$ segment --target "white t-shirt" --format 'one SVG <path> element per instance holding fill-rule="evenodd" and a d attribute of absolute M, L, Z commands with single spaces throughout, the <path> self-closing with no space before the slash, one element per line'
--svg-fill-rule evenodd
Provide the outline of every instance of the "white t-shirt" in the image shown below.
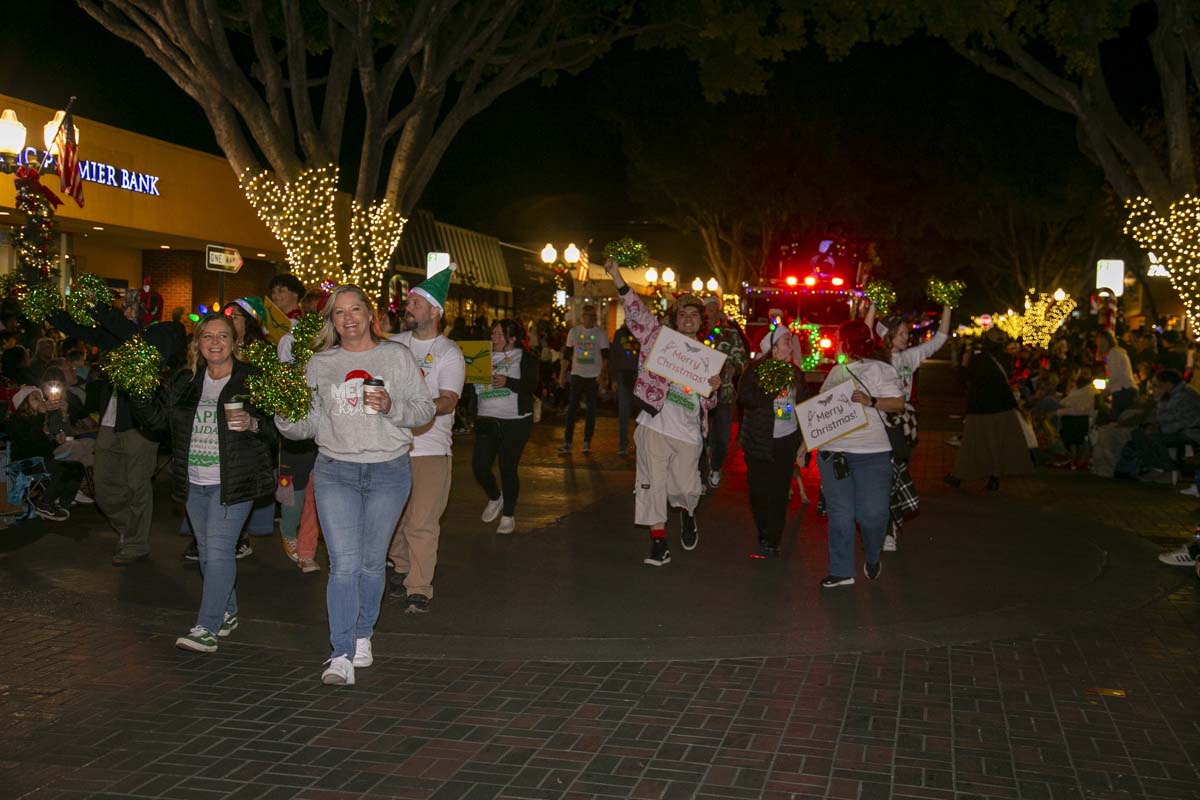
<path fill-rule="evenodd" d="M 703 441 L 701 433 L 700 410 L 701 396 L 675 383 L 669 383 L 667 396 L 660 411 L 655 416 L 644 410 L 637 417 L 637 423 L 662 435 L 693 444 L 702 445 Z"/>
<path fill-rule="evenodd" d="M 101 427 L 115 427 L 117 414 L 117 398 L 115 392 L 111 396 L 101 420 Z"/>
<path fill-rule="evenodd" d="M 1129 358 L 1126 352 L 1121 347 L 1113 347 L 1108 353 L 1105 360 L 1108 380 L 1107 387 L 1107 392 L 1111 394 L 1117 391 L 1135 388 L 1136 384 Z"/>
<path fill-rule="evenodd" d="M 798 430 L 797 413 L 795 407 L 795 387 L 789 386 L 773 400 L 774 421 L 773 438 L 783 438 Z"/>
<path fill-rule="evenodd" d="M 489 384 L 475 384 L 478 401 L 478 416 L 499 419 L 518 419 L 533 413 L 519 414 L 518 395 L 507 387 L 494 387 Z M 492 373 L 504 375 L 511 380 L 521 378 L 520 362 L 523 352 L 520 348 L 506 352 L 492 351 Z"/>
<path fill-rule="evenodd" d="M 911 401 L 914 378 L 914 374 L 922 362 L 933 356 L 946 342 L 949 338 L 946 334 L 938 332 L 929 340 L 913 346 L 899 352 L 893 353 L 891 361 L 899 376 L 903 390 L 902 397 L 907 401 Z"/>
<path fill-rule="evenodd" d="M 465 376 L 465 360 L 459 345 L 442 334 L 428 340 L 415 339 L 413 332 L 409 331 L 394 335 L 389 338 L 408 347 L 420 367 L 426 386 L 432 397 L 436 399 L 443 390 L 452 392 L 461 398 Z M 432 427 L 414 437 L 411 455 L 415 457 L 426 456 L 451 455 L 452 445 L 453 414 L 435 416 Z"/>
<path fill-rule="evenodd" d="M 575 326 L 569 331 L 566 343 L 567 347 L 573 348 L 571 374 L 584 378 L 596 378 L 601 374 L 602 358 L 600 350 L 608 349 L 609 345 L 605 329 L 600 327 L 586 328 L 582 326 Z"/>
<path fill-rule="evenodd" d="M 822 385 L 822 392 L 853 379 L 857 389 L 864 389 L 876 398 L 900 398 L 903 391 L 899 377 L 894 367 L 884 362 L 876 360 L 863 360 L 849 364 L 839 364 L 832 369 Z M 881 415 L 876 409 L 865 407 L 867 425 L 828 443 L 824 449 L 834 452 L 867 453 L 890 452 L 891 447 Z"/>
<path fill-rule="evenodd" d="M 221 484 L 220 473 L 218 427 L 219 423 L 218 408 L 218 399 L 221 392 L 230 380 L 231 375 L 218 380 L 211 379 L 206 372 L 203 381 L 201 397 L 194 418 L 188 456 L 188 479 L 190 483 L 205 486 Z"/>

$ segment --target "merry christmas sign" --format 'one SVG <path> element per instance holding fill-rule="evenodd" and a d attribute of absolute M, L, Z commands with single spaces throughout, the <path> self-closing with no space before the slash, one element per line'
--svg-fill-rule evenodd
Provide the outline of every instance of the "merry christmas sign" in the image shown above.
<path fill-rule="evenodd" d="M 852 381 L 847 381 L 813 397 L 798 406 L 797 414 L 806 449 L 818 449 L 842 436 L 866 426 L 868 422 L 863 405 L 850 399 L 855 386 Z"/>
<path fill-rule="evenodd" d="M 645 365 L 648 370 L 689 389 L 703 397 L 708 397 L 712 390 L 709 379 L 719 373 L 726 359 L 726 355 L 670 328 L 662 327 Z"/>

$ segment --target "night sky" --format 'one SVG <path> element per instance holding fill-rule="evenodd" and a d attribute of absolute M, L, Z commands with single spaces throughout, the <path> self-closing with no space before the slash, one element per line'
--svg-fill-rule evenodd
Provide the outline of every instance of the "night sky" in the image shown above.
<path fill-rule="evenodd" d="M 961 191 L 963 175 L 1018 182 L 1031 192 L 1054 192 L 1056 182 L 1084 179 L 1099 185 L 1099 176 L 1078 153 L 1072 121 L 966 63 L 936 41 L 915 41 L 900 47 L 862 47 L 847 59 L 830 65 L 818 53 L 796 57 L 777 67 L 766 101 L 797 106 L 797 113 L 834 116 L 855 132 L 853 148 L 839 148 L 838 163 L 819 148 L 809 156 L 822 168 L 821 181 L 876 206 L 883 215 L 921 200 L 924 195 Z M 444 221 L 487 232 L 505 240 L 531 242 L 593 239 L 598 243 L 629 233 L 656 243 L 655 255 L 685 265 L 699 260 L 695 243 L 652 221 L 653 208 L 641 207 L 629 181 L 620 135 L 604 118 L 661 104 L 704 104 L 692 65 L 679 54 L 625 50 L 610 55 L 579 77 L 564 76 L 555 87 L 523 86 L 505 96 L 467 125 L 444 159 L 421 204 Z M 58 108 L 74 93 L 80 115 L 212 153 L 220 153 L 198 107 L 134 47 L 109 34 L 68 0 L 46 0 L 39 8 L 42 19 L 52 20 L 58 38 L 32 37 L 10 25 L 0 34 L 6 55 L 0 74 L 0 91 Z M 852 178 L 837 186 L 839 163 Z M 871 170 L 872 159 L 889 169 Z"/>

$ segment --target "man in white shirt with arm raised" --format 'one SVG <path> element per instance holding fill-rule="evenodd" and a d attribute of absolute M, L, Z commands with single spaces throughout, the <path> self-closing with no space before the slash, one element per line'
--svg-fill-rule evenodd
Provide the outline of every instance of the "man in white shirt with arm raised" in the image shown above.
<path fill-rule="evenodd" d="M 427 612 L 432 596 L 441 518 L 446 507 L 452 478 L 452 430 L 454 410 L 462 392 L 465 376 L 465 361 L 459 345 L 440 333 L 446 295 L 454 265 L 413 288 L 405 305 L 405 318 L 408 330 L 389 338 L 408 347 L 419 365 L 426 385 L 434 399 L 435 417 L 426 427 L 415 429 L 411 454 L 412 490 L 389 549 L 389 555 L 395 571 L 390 580 L 393 591 L 405 591 L 406 611 L 412 613 Z"/>

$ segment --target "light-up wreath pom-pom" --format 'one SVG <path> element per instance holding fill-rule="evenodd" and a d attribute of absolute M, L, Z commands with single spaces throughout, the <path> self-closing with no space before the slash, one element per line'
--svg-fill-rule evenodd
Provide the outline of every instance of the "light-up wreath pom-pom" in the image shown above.
<path fill-rule="evenodd" d="M 136 335 L 108 353 L 102 364 L 102 368 L 109 377 L 113 386 L 137 399 L 145 400 L 152 396 L 158 387 L 160 380 L 159 372 L 161 357 L 157 349 L 143 340 L 140 335 Z"/>
<path fill-rule="evenodd" d="M 648 250 L 644 244 L 631 238 L 624 238 L 607 243 L 604 252 L 605 258 L 615 260 L 620 266 L 632 269 L 644 268 L 648 263 Z"/>
<path fill-rule="evenodd" d="M 302 368 L 313 354 L 316 337 L 319 335 L 324 323 L 322 316 L 316 312 L 309 312 L 297 320 L 291 331 L 293 336 L 292 356 L 295 363 Z"/>
<path fill-rule="evenodd" d="M 243 360 L 265 372 L 279 365 L 276 347 L 266 340 L 259 340 L 241 350 L 241 356 Z"/>
<path fill-rule="evenodd" d="M 33 323 L 38 324 L 42 323 L 54 312 L 63 308 L 63 298 L 57 287 L 47 281 L 41 281 L 26 287 L 19 293 L 20 314 Z"/>
<path fill-rule="evenodd" d="M 965 283 L 960 280 L 943 281 L 936 278 L 930 278 L 927 283 L 927 297 L 935 303 L 952 308 L 958 307 L 963 293 L 966 287 Z"/>
<path fill-rule="evenodd" d="M 294 422 L 306 418 L 311 408 L 311 391 L 307 384 L 303 368 L 295 364 L 276 364 L 271 368 L 247 378 L 246 385 L 250 404 L 263 412 L 280 416 Z"/>
<path fill-rule="evenodd" d="M 877 317 L 886 316 L 896 301 L 896 293 L 894 287 L 889 282 L 882 280 L 875 280 L 869 282 L 864 289 L 864 294 L 875 307 Z"/>
<path fill-rule="evenodd" d="M 769 358 L 765 358 L 754 368 L 760 385 L 766 394 L 771 397 L 775 397 L 791 384 L 793 377 L 793 370 L 790 362 Z"/>
<path fill-rule="evenodd" d="M 91 273 L 83 273 L 73 278 L 71 291 L 65 300 L 65 308 L 72 320 L 77 324 L 88 327 L 95 327 L 97 323 L 91 312 L 96 305 L 107 303 L 112 294 L 103 278 Z"/>

